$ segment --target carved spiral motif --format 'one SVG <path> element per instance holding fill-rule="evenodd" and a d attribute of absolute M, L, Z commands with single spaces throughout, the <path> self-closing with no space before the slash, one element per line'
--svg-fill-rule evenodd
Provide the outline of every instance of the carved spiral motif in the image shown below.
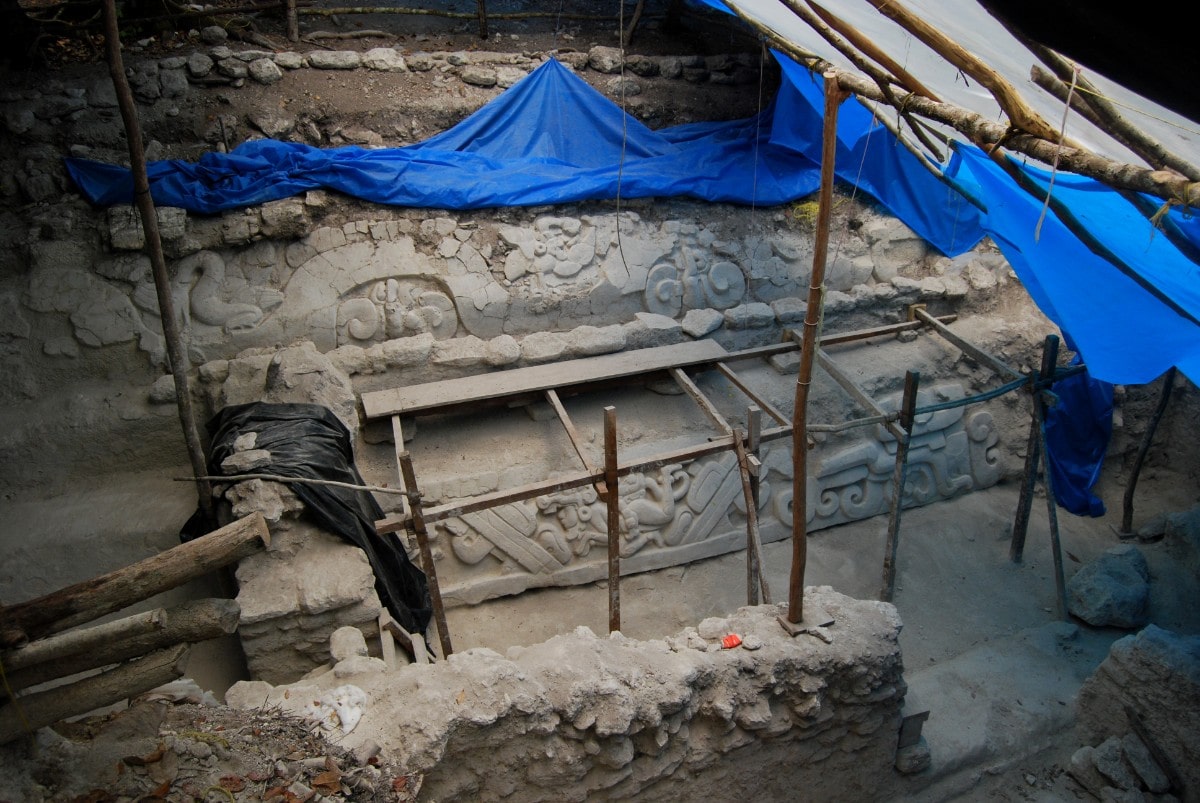
<path fill-rule="evenodd" d="M 337 324 L 339 335 L 347 339 L 361 341 L 367 341 L 373 338 L 380 329 L 380 315 L 378 307 L 368 298 L 352 298 L 342 302 L 338 309 Z"/>
<path fill-rule="evenodd" d="M 683 287 L 678 278 L 678 272 L 675 266 L 667 263 L 662 263 L 653 267 L 647 277 L 645 296 L 646 307 L 649 312 L 674 317 L 680 313 L 682 306 Z"/>

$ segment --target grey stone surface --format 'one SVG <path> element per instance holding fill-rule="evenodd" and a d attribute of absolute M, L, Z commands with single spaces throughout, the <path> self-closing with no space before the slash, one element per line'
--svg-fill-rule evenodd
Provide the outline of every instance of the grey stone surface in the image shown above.
<path fill-rule="evenodd" d="M 897 750 L 895 765 L 896 770 L 902 774 L 909 775 L 919 773 L 930 767 L 932 762 L 932 754 L 927 741 L 923 735 L 917 743 Z"/>
<path fill-rule="evenodd" d="M 356 627 L 348 626 L 336 629 L 330 636 L 330 655 L 336 663 L 350 658 L 368 655 L 368 649 L 365 637 L 360 629 Z"/>
<path fill-rule="evenodd" d="M 1149 619 L 1150 579 L 1148 566 L 1142 553 L 1134 545 L 1122 545 L 1106 550 L 1101 557 L 1079 570 L 1068 583 L 1068 606 L 1072 614 L 1095 626 L 1110 626 L 1131 629 L 1145 624 Z"/>
<path fill-rule="evenodd" d="M 204 26 L 200 31 L 200 38 L 203 43 L 210 45 L 218 45 L 228 41 L 228 33 L 224 28 L 218 25 Z"/>

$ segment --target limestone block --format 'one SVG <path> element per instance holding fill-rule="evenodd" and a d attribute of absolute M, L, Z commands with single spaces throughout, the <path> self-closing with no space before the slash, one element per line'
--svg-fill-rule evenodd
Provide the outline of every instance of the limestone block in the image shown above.
<path fill-rule="evenodd" d="M 471 65 L 463 68 L 460 77 L 463 83 L 484 88 L 488 88 L 496 86 L 498 79 L 497 72 L 493 69 L 481 66 Z"/>
<path fill-rule="evenodd" d="M 134 207 L 126 205 L 116 205 L 108 208 L 107 218 L 110 246 L 116 250 L 140 251 L 145 245 L 140 215 Z M 187 231 L 187 211 L 181 208 L 160 206 L 156 208 L 160 237 L 165 241 L 182 239 Z"/>
<path fill-rule="evenodd" d="M 500 367 L 510 365 L 518 361 L 521 356 L 521 347 L 517 340 L 510 335 L 500 335 L 486 342 L 484 356 L 485 362 L 492 367 Z"/>
<path fill-rule="evenodd" d="M 620 324 L 616 324 L 603 327 L 581 326 L 576 328 L 567 334 L 567 352 L 574 357 L 583 357 L 620 351 L 625 347 L 626 341 L 625 329 Z"/>
<path fill-rule="evenodd" d="M 389 72 L 403 72 L 408 70 L 402 55 L 395 48 L 382 47 L 366 51 L 362 56 L 362 64 L 366 69 Z"/>
<path fill-rule="evenodd" d="M 233 56 L 217 60 L 215 67 L 217 73 L 227 78 L 235 80 L 244 79 L 249 76 L 249 69 L 247 63 Z"/>
<path fill-rule="evenodd" d="M 338 370 L 329 359 L 319 352 L 310 341 L 278 351 L 271 360 L 267 371 L 261 401 L 315 403 L 327 407 L 353 432 L 358 430 L 358 417 L 356 396 L 347 376 Z"/>
<path fill-rule="evenodd" d="M 409 69 L 419 72 L 426 72 L 433 69 L 435 65 L 435 60 L 431 54 L 424 52 L 417 52 L 409 55 L 407 61 Z"/>
<path fill-rule="evenodd" d="M 527 74 L 525 70 L 516 67 L 506 66 L 500 66 L 495 69 L 497 81 L 496 85 L 500 88 L 503 89 L 513 86 L 523 78 Z"/>
<path fill-rule="evenodd" d="M 1127 544 L 1108 549 L 1096 560 L 1084 566 L 1069 580 L 1067 589 L 1069 610 L 1074 615 L 1095 626 L 1110 626 L 1124 628 L 1136 628 L 1146 623 L 1149 617 L 1150 579 L 1148 566 L 1144 557 L 1137 547 Z"/>
<path fill-rule="evenodd" d="M 338 70 L 345 70 L 356 69 L 361 66 L 361 58 L 359 53 L 355 51 L 330 51 L 312 50 L 307 55 L 309 66 L 315 69 Z"/>
<path fill-rule="evenodd" d="M 1120 738 L 1114 736 L 1107 739 L 1094 749 L 1092 756 L 1093 763 L 1099 773 L 1106 778 L 1111 785 L 1122 790 L 1138 789 L 1138 782 L 1130 768 L 1124 761 Z"/>
<path fill-rule="evenodd" d="M 173 375 L 167 374 L 158 378 L 153 384 L 148 394 L 148 401 L 153 404 L 173 404 L 176 400 L 176 393 L 175 380 Z"/>
<path fill-rule="evenodd" d="M 262 232 L 264 236 L 279 239 L 299 238 L 309 229 L 310 221 L 307 209 L 302 199 L 296 198 L 287 198 L 263 204 L 261 210 Z"/>
<path fill-rule="evenodd" d="M 642 90 L 642 86 L 640 82 L 630 76 L 612 78 L 607 83 L 607 90 L 610 95 L 617 98 L 622 98 L 633 97 L 641 94 Z"/>
<path fill-rule="evenodd" d="M 224 459 L 221 464 L 222 473 L 229 475 L 251 473 L 270 464 L 272 460 L 271 451 L 260 449 L 247 449 L 247 450 L 235 452 Z"/>
<path fill-rule="evenodd" d="M 728 309 L 724 311 L 724 318 L 725 326 L 732 330 L 737 330 L 770 327 L 775 323 L 775 313 L 769 305 L 761 302 L 753 302 Z"/>
<path fill-rule="evenodd" d="M 684 342 L 687 338 L 683 333 L 681 324 L 670 317 L 651 313 L 637 313 L 634 320 L 625 324 L 627 348 L 643 348 Z"/>
<path fill-rule="evenodd" d="M 800 298 L 788 297 L 771 302 L 770 306 L 775 314 L 777 320 L 781 325 L 788 326 L 802 323 L 805 319 L 807 306 L 806 302 Z"/>
<path fill-rule="evenodd" d="M 279 67 L 285 70 L 293 70 L 301 68 L 305 66 L 307 62 L 303 54 L 289 51 L 280 52 L 268 55 L 275 63 Z"/>
<path fill-rule="evenodd" d="M 164 69 L 160 71 L 159 78 L 162 97 L 170 99 L 184 97 L 189 89 L 189 84 L 187 74 L 181 63 L 178 69 Z"/>
<path fill-rule="evenodd" d="M 524 337 L 521 341 L 521 347 L 522 359 L 527 363 L 534 364 L 555 361 L 566 357 L 569 344 L 568 338 L 563 334 L 552 332 L 535 332 Z"/>
<path fill-rule="evenodd" d="M 1164 794 L 1170 790 L 1170 781 L 1150 752 L 1145 743 L 1135 734 L 1127 732 L 1121 740 L 1121 747 L 1123 756 L 1130 768 L 1140 779 L 1147 791 L 1156 794 Z"/>
<path fill-rule="evenodd" d="M 599 72 L 611 74 L 619 72 L 622 65 L 622 54 L 620 49 L 606 46 L 595 46 L 588 51 L 588 66 Z"/>
<path fill-rule="evenodd" d="M 683 67 L 682 61 L 679 57 L 673 56 L 666 56 L 658 58 L 659 68 L 659 73 L 663 78 L 672 79 L 678 78 L 682 75 Z"/>
<path fill-rule="evenodd" d="M 336 663 L 350 658 L 369 655 L 365 638 L 361 630 L 355 627 L 347 626 L 335 630 L 330 636 L 330 655 Z"/>
<path fill-rule="evenodd" d="M 228 38 L 228 33 L 222 26 L 216 25 L 210 25 L 201 29 L 200 34 L 201 41 L 209 45 L 218 45 L 224 43 Z"/>
<path fill-rule="evenodd" d="M 473 368 L 481 365 L 485 362 L 487 345 L 482 339 L 472 336 L 457 338 L 435 342 L 429 362 L 434 365 L 457 368 Z"/>
<path fill-rule="evenodd" d="M 201 52 L 194 52 L 188 57 L 186 66 L 189 74 L 194 77 L 201 78 L 208 76 L 214 68 L 215 64 L 214 60 L 209 56 Z"/>
<path fill-rule="evenodd" d="M 248 75 L 260 84 L 269 85 L 274 84 L 283 79 L 283 71 L 273 58 L 265 57 L 250 62 L 247 68 Z"/>
<path fill-rule="evenodd" d="M 712 309 L 694 309 L 688 311 L 683 318 L 681 326 L 683 332 L 694 338 L 700 338 L 719 329 L 725 321 L 725 313 Z"/>

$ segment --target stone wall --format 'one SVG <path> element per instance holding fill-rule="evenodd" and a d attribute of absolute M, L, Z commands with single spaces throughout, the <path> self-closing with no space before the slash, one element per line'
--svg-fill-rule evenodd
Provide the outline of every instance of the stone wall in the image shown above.
<path fill-rule="evenodd" d="M 373 740 L 409 769 L 423 773 L 422 797 L 439 800 L 581 801 L 595 795 L 611 799 L 792 799 L 801 789 L 805 799 L 875 799 L 893 774 L 901 707 L 906 694 L 897 639 L 900 623 L 892 605 L 852 600 L 827 588 L 810 588 L 805 599 L 826 609 L 835 618 L 827 643 L 807 634 L 789 639 L 776 621 L 777 607 L 743 608 L 727 619 L 710 619 L 667 639 L 640 643 L 617 634 L 600 639 L 584 627 L 530 647 L 510 649 L 506 657 L 487 649 L 467 650 L 444 663 L 406 666 L 390 672 L 383 663 L 349 655 L 322 675 L 289 686 L 273 687 L 261 682 L 243 682 L 230 689 L 227 700 L 240 708 L 273 705 L 303 715 L 309 702 L 351 685 L 364 692 L 363 717 L 341 743 L 352 748 Z M 722 650 L 720 642 L 730 632 L 741 636 L 742 646 Z"/>

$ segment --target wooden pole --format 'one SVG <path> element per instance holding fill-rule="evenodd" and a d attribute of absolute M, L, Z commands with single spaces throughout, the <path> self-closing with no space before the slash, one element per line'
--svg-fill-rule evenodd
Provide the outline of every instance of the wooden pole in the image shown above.
<path fill-rule="evenodd" d="M 287 37 L 290 42 L 299 42 L 299 29 L 297 7 L 296 0 L 286 0 L 286 21 Z"/>
<path fill-rule="evenodd" d="M 423 569 L 425 573 L 429 591 L 443 659 L 448 658 L 453 652 L 452 645 L 433 557 L 429 542 L 428 534 L 410 453 L 404 450 L 398 457 L 411 513 L 411 527 L 417 540 Z"/>
<path fill-rule="evenodd" d="M 155 208 L 150 191 L 140 124 L 135 104 L 124 70 L 115 0 L 104 0 L 105 38 L 109 69 L 125 130 L 130 158 L 135 200 L 142 221 L 146 247 L 151 264 L 169 366 L 175 382 L 177 408 L 194 476 L 201 477 L 207 473 L 206 461 L 193 410 L 188 373 L 189 364 L 179 327 L 166 268 Z M 200 509 L 211 523 L 216 523 L 211 486 L 207 481 L 197 480 L 198 502 Z"/>
<path fill-rule="evenodd" d="M 790 576 L 787 621 L 798 625 L 803 619 L 803 587 L 807 556 L 807 404 L 819 329 L 823 311 L 823 286 L 831 217 L 838 109 L 848 94 L 841 89 L 833 72 L 824 75 L 825 98 L 822 158 L 817 226 L 812 272 L 806 310 L 793 414 L 793 506 L 792 539 L 793 550 Z"/>
<path fill-rule="evenodd" d="M 1135 490 L 1143 463 L 1153 441 L 1159 423 L 1166 409 L 1174 385 L 1177 369 L 1173 366 L 1165 373 L 1158 403 L 1149 421 L 1133 465 L 1123 499 L 1123 509 L 1121 533 L 1132 533 L 1133 503 Z"/>
<path fill-rule="evenodd" d="M 152 654 L 109 671 L 71 684 L 19 697 L 0 708 L 0 744 L 6 743 L 22 735 L 65 718 L 118 702 L 174 680 L 183 674 L 190 649 L 184 645 L 178 645 Z"/>
<path fill-rule="evenodd" d="M 747 605 L 758 605 L 760 587 L 764 587 L 764 602 L 771 603 L 770 595 L 761 576 L 762 555 L 755 492 L 752 486 L 752 480 L 757 474 L 760 467 L 756 458 L 752 463 L 743 443 L 743 432 L 738 428 L 733 429 L 733 443 L 740 473 L 747 520 Z"/>
<path fill-rule="evenodd" d="M 903 437 L 897 441 L 897 448 L 893 478 L 893 495 L 885 548 L 880 596 L 881 601 L 892 602 L 894 597 L 899 532 L 903 502 L 903 494 L 907 471 L 907 458 L 912 438 L 918 389 L 920 378 L 919 372 L 908 371 L 906 375 L 900 413 L 899 424 Z"/>
<path fill-rule="evenodd" d="M 762 420 L 762 409 L 753 403 L 747 409 L 747 451 L 757 462 L 760 470 L 750 475 L 751 495 L 756 512 L 760 501 L 761 470 L 761 457 L 760 453 Z M 771 605 L 772 601 L 765 577 L 760 543 L 759 548 L 753 554 L 753 564 L 747 559 L 748 604 L 755 605 L 759 603 L 761 589 L 761 601 Z"/>
<path fill-rule="evenodd" d="M 616 426 L 616 411 L 614 406 L 606 406 L 604 410 L 604 479 L 607 490 L 606 496 L 608 551 L 607 555 L 609 627 L 610 632 L 620 631 L 621 627 L 620 592 L 620 526 L 619 489 Z"/>
<path fill-rule="evenodd" d="M 8 688 L 17 691 L 52 680 L 132 659 L 178 644 L 204 641 L 235 632 L 239 621 L 240 607 L 236 601 L 229 599 L 203 599 L 185 603 L 168 611 L 158 610 L 149 613 L 158 615 L 159 621 L 152 621 L 145 613 L 79 631 L 68 631 L 5 654 L 3 658 Z M 144 625 L 140 631 L 136 629 L 137 624 Z"/>
<path fill-rule="evenodd" d="M 485 40 L 489 38 L 488 21 L 486 6 L 486 0 L 476 0 L 477 10 L 477 17 L 479 28 L 479 38 Z"/>
<path fill-rule="evenodd" d="M 1 647 L 17 646 L 22 640 L 13 636 L 20 633 L 27 639 L 34 639 L 92 621 L 251 555 L 270 544 L 270 534 L 262 514 L 256 512 L 209 534 L 180 545 L 129 566 L 57 591 L 37 599 L 0 609 Z"/>
<path fill-rule="evenodd" d="M 1038 430 L 1041 440 L 1043 475 L 1047 504 L 1049 534 L 1055 575 L 1056 597 L 1056 606 L 1059 617 L 1065 621 L 1069 621 L 1069 612 L 1066 594 L 1063 560 L 1057 514 L 1057 507 L 1048 450 L 1046 445 L 1044 425 L 1044 403 L 1038 398 L 1035 403 L 1038 419 Z M 1057 337 L 1055 339 L 1053 352 L 1057 353 Z"/>
<path fill-rule="evenodd" d="M 1031 411 L 1031 421 L 1027 441 L 1025 463 L 1019 497 L 1015 513 L 1010 544 L 1010 560 L 1015 563 L 1020 563 L 1023 558 L 1023 551 L 1026 539 L 1040 457 L 1041 441 L 1036 405 L 1039 392 L 1037 388 L 1038 378 L 1036 374 L 1032 378 L 1033 391 L 1031 397 L 1031 404 L 1035 406 Z"/>

